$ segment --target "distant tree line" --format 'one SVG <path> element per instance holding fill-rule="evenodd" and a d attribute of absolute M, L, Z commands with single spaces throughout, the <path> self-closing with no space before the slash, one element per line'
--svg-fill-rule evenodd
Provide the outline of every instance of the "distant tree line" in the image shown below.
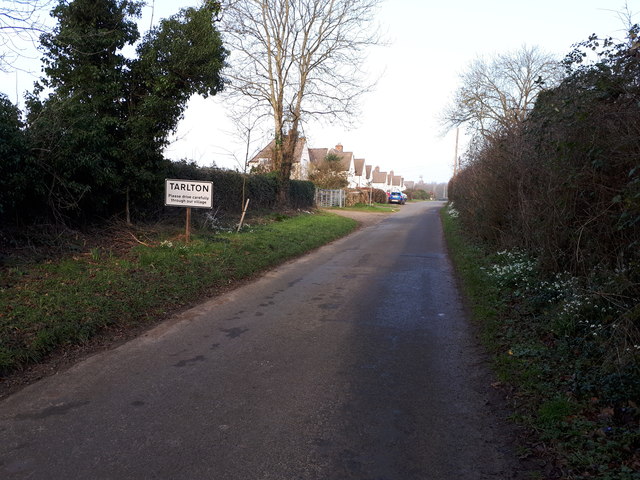
<path fill-rule="evenodd" d="M 432 200 L 443 199 L 447 198 L 447 190 L 448 186 L 446 182 L 426 182 L 422 180 L 415 184 L 414 189 L 417 191 L 414 196 L 419 199 Z M 418 193 L 421 191 L 422 193 Z"/>
<path fill-rule="evenodd" d="M 407 196 L 409 200 L 433 200 L 435 197 L 432 190 L 427 190 L 422 188 L 416 187 L 417 188 L 406 189 L 404 192 Z"/>

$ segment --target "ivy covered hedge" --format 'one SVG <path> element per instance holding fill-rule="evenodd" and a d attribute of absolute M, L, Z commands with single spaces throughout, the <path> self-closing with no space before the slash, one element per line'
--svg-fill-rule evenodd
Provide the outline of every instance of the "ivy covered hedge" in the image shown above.
<path fill-rule="evenodd" d="M 276 203 L 277 180 L 274 174 L 244 174 L 234 171 L 225 170 L 213 167 L 201 167 L 192 162 L 180 161 L 170 163 L 167 172 L 167 178 L 196 180 L 213 182 L 213 199 L 214 207 L 229 212 L 238 212 L 242 210 L 243 200 L 250 199 L 251 208 L 260 208 L 269 209 L 274 207 Z M 315 187 L 311 182 L 292 180 L 290 184 L 290 208 L 311 208 L 314 203 Z"/>

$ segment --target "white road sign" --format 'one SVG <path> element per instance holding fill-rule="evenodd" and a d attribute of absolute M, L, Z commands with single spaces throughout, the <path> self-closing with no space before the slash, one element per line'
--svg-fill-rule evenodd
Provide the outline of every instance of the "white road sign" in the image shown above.
<path fill-rule="evenodd" d="M 165 179 L 165 205 L 172 206 L 198 208 L 213 208 L 213 182 L 171 179 Z"/>

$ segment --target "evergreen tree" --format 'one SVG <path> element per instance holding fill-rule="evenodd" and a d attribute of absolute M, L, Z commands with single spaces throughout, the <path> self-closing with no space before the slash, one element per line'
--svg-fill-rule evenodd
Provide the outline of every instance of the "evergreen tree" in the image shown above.
<path fill-rule="evenodd" d="M 196 93 L 207 95 L 220 91 L 223 83 L 219 73 L 223 66 L 226 53 L 214 24 L 220 5 L 212 0 L 198 9 L 190 8 L 161 23 L 159 27 L 151 31 L 137 49 L 138 58 L 128 59 L 122 53 L 123 48 L 134 44 L 139 37 L 135 19 L 139 16 L 142 2 L 131 0 L 61 0 L 51 14 L 59 21 L 52 33 L 41 36 L 45 76 L 28 101 L 28 120 L 39 163 L 46 179 L 48 204 L 55 216 L 63 222 L 70 218 L 85 222 L 119 213 L 128 209 L 130 195 L 136 198 L 148 197 L 154 185 L 160 185 L 164 164 L 162 153 L 169 135 L 176 127 L 191 96 Z M 45 92 L 51 92 L 44 100 L 40 98 Z"/>
<path fill-rule="evenodd" d="M 19 211 L 24 212 L 31 206 L 38 192 L 39 179 L 29 159 L 26 138 L 18 108 L 11 103 L 4 94 L 0 94 L 0 219 L 5 223 Z"/>
<path fill-rule="evenodd" d="M 168 145 L 169 134 L 176 129 L 189 100 L 195 93 L 206 97 L 218 93 L 224 87 L 221 73 L 227 53 L 223 46 L 219 33 L 214 25 L 219 9 L 218 2 L 209 2 L 199 9 L 188 8 L 171 17 L 160 22 L 159 26 L 148 33 L 137 49 L 138 58 L 132 62 L 128 88 L 127 109 L 127 137 L 126 141 L 127 159 L 125 168 L 128 185 L 135 194 L 134 199 L 145 199 L 164 182 L 157 176 L 164 174 L 162 150 Z"/>
<path fill-rule="evenodd" d="M 122 48 L 136 41 L 140 37 L 134 20 L 140 13 L 141 3 L 128 0 L 61 0 L 51 13 L 59 21 L 54 31 L 41 36 L 45 76 L 29 101 L 29 124 L 34 144 L 38 150 L 39 163 L 46 174 L 49 206 L 57 216 L 78 215 L 87 217 L 110 214 L 122 180 L 123 144 L 127 132 L 122 128 L 124 95 L 123 78 L 127 73 L 128 61 L 122 53 Z M 52 93 L 42 102 L 35 96 L 47 89 Z"/>

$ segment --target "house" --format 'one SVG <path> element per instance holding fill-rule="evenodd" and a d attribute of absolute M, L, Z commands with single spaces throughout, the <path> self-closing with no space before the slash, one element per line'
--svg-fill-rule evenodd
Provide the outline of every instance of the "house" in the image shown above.
<path fill-rule="evenodd" d="M 354 188 L 371 187 L 383 190 L 388 193 L 392 191 L 404 191 L 412 182 L 405 182 L 401 175 L 395 175 L 393 171 L 389 172 L 381 172 L 378 166 L 374 168 L 366 163 L 364 158 L 355 158 L 353 152 L 345 152 L 342 144 L 338 144 L 333 148 L 309 148 L 306 139 L 303 137 L 298 140 L 295 150 L 291 178 L 298 180 L 308 180 L 312 165 L 320 165 L 328 155 L 334 155 L 339 159 L 340 169 L 345 175 L 348 182 L 347 188 Z M 267 171 L 272 171 L 272 160 L 275 143 L 273 140 L 249 161 L 248 165 L 252 171 L 263 169 Z"/>
<path fill-rule="evenodd" d="M 377 165 L 371 174 L 371 179 L 372 187 L 376 189 L 380 189 L 386 191 L 387 191 L 387 179 L 388 175 L 387 172 L 381 172 Z"/>
<path fill-rule="evenodd" d="M 311 156 L 305 137 L 299 138 L 295 149 L 292 169 L 291 178 L 297 180 L 306 180 L 308 179 Z M 275 146 L 275 140 L 273 140 L 248 162 L 249 171 L 254 171 L 262 169 L 269 171 L 273 170 L 272 161 L 273 163 L 273 153 Z"/>
<path fill-rule="evenodd" d="M 329 150 L 329 154 L 336 155 L 340 160 L 343 170 L 346 174 L 348 182 L 348 188 L 356 188 L 357 184 L 355 177 L 355 169 L 354 156 L 353 152 L 344 152 L 342 144 L 337 144 L 334 148 Z"/>
<path fill-rule="evenodd" d="M 402 191 L 405 189 L 404 184 L 404 179 L 402 176 L 398 175 L 394 175 L 392 176 L 391 177 L 391 191 Z"/>
<path fill-rule="evenodd" d="M 395 175 L 392 170 L 387 176 L 386 180 L 386 184 L 385 191 L 389 192 L 398 191 L 402 191 L 405 189 L 404 182 L 404 178 L 399 175 Z"/>
<path fill-rule="evenodd" d="M 310 149 L 310 158 L 312 164 L 320 164 L 329 155 L 334 155 L 339 159 L 341 171 L 345 173 L 348 183 L 347 188 L 356 188 L 358 185 L 358 180 L 356 177 L 356 173 L 355 160 L 353 152 L 345 152 L 342 145 L 338 144 L 333 148 L 329 149 L 325 148 L 316 148 Z"/>
<path fill-rule="evenodd" d="M 310 148 L 309 151 L 311 164 L 318 165 L 325 159 L 329 152 L 329 148 Z"/>

